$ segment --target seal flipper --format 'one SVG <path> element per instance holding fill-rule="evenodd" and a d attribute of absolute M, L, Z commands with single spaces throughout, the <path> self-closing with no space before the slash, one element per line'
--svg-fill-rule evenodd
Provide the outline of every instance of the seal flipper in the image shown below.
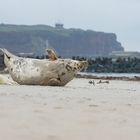
<path fill-rule="evenodd" d="M 53 61 L 58 59 L 58 58 L 54 50 L 50 49 L 47 49 L 48 55 L 50 60 Z"/>
<path fill-rule="evenodd" d="M 2 51 L 4 55 L 4 62 L 7 67 L 9 63 L 9 62 L 11 58 L 18 57 L 14 55 L 5 49 L 4 48 L 0 48 L 0 51 Z"/>
<path fill-rule="evenodd" d="M 54 79 L 50 79 L 48 83 L 48 86 L 60 86 L 60 80 L 53 78 Z"/>
<path fill-rule="evenodd" d="M 0 49 L 4 54 L 5 55 L 10 59 L 12 57 L 16 57 L 16 56 L 8 51 L 4 48 L 0 48 Z"/>

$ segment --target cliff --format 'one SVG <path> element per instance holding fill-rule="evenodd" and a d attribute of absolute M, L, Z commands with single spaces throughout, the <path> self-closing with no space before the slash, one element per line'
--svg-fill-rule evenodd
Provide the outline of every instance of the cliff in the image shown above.
<path fill-rule="evenodd" d="M 90 30 L 75 29 L 71 29 L 57 28 L 45 25 L 34 25 L 30 26 L 22 25 L 14 25 L 0 24 L 0 47 L 5 48 L 9 50 L 14 53 L 24 52 L 25 53 L 33 53 L 37 55 L 41 55 L 45 53 L 45 49 L 46 47 L 50 47 L 54 48 L 59 55 L 63 57 L 81 56 L 88 57 L 103 56 L 107 56 L 113 51 L 123 51 L 124 49 L 118 41 L 116 36 L 114 33 L 110 33 L 98 32 Z"/>

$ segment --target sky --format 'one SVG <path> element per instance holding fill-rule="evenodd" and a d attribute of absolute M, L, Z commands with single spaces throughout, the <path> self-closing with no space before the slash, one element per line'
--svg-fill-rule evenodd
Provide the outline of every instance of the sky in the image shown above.
<path fill-rule="evenodd" d="M 43 24 L 52 26 L 56 23 L 63 23 L 65 28 L 81 28 L 85 30 L 90 29 L 96 31 L 101 31 L 110 33 L 114 33 L 117 35 L 117 39 L 122 45 L 125 49 L 125 51 L 140 51 L 140 0 L 0 0 L 0 23 L 11 24 L 23 24 L 28 25 Z"/>

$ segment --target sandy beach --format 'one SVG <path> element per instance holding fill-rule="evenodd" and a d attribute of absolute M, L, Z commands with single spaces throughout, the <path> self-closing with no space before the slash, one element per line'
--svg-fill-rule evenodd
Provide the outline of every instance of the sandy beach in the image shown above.
<path fill-rule="evenodd" d="M 0 139 L 3 140 L 139 140 L 140 138 L 140 82 L 134 81 L 128 81 L 110 80 L 109 83 L 96 84 L 100 80 L 95 80 L 95 85 L 89 84 L 89 79 L 80 79 L 76 78 L 64 87 L 48 87 L 38 86 L 0 85 Z"/>

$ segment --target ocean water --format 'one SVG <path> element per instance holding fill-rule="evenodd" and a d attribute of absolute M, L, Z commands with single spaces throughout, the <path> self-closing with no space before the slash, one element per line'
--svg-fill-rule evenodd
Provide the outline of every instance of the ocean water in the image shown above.
<path fill-rule="evenodd" d="M 140 73 L 90 73 L 82 72 L 79 74 L 84 75 L 91 75 L 100 77 L 105 76 L 106 77 L 107 76 L 111 77 L 109 76 L 114 77 L 125 77 L 123 76 L 128 77 L 136 77 L 134 76 L 139 77 L 140 77 Z"/>

